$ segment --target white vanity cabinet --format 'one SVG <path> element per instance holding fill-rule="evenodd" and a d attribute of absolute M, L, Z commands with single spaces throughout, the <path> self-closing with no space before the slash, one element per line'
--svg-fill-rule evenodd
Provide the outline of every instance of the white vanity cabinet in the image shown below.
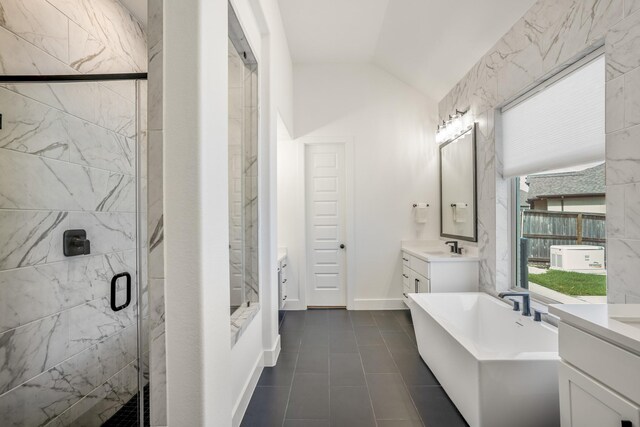
<path fill-rule="evenodd" d="M 288 260 L 287 256 L 283 256 L 285 257 L 280 258 L 278 264 L 278 273 L 279 295 L 279 310 L 284 310 L 287 298 L 287 266 Z"/>
<path fill-rule="evenodd" d="M 478 258 L 462 257 L 455 258 L 438 256 L 418 256 L 411 251 L 402 250 L 403 269 L 402 273 L 403 287 L 403 297 L 406 303 L 409 293 L 450 292 L 474 292 L 478 291 L 479 272 Z"/>
<path fill-rule="evenodd" d="M 559 353 L 561 360 L 559 368 L 559 386 L 561 421 L 561 427 L 640 427 L 640 350 L 635 346 L 626 348 L 614 339 L 621 336 L 606 329 L 614 327 L 625 333 L 625 328 L 633 335 L 634 331 L 625 325 L 620 325 L 606 312 L 607 306 L 603 304 L 597 307 L 550 306 L 550 312 L 560 318 L 559 329 Z M 577 317 L 575 313 L 590 314 L 585 318 Z"/>

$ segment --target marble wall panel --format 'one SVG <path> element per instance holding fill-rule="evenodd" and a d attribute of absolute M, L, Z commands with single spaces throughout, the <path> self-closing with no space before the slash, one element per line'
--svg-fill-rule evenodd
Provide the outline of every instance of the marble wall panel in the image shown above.
<path fill-rule="evenodd" d="M 60 261 L 64 258 L 62 248 L 63 233 L 67 224 L 68 213 L 57 211 L 30 211 L 0 210 L 0 241 L 4 242 L 0 247 L 0 271 L 9 269 L 42 264 L 50 262 Z"/>
<path fill-rule="evenodd" d="M 127 271 L 134 272 L 136 267 L 135 250 L 130 251 L 80 257 L 61 262 L 57 262 L 22 268 L 0 271 L 0 332 L 4 332 L 45 317 L 53 315 L 96 299 L 109 296 L 111 278 L 116 274 Z"/>
<path fill-rule="evenodd" d="M 640 182 L 640 144 L 638 144 L 640 136 L 640 125 L 616 132 L 607 135 L 606 150 L 606 181 L 607 185 L 612 185 L 636 182 Z"/>
<path fill-rule="evenodd" d="M 625 15 L 627 16 L 633 13 L 638 10 L 640 10 L 640 0 L 626 0 L 624 1 L 625 7 Z"/>
<path fill-rule="evenodd" d="M 640 66 L 624 75 L 624 127 L 630 127 L 640 124 Z"/>
<path fill-rule="evenodd" d="M 625 76 L 620 76 L 611 80 L 606 83 L 606 104 L 605 111 L 606 115 L 605 120 L 606 133 L 614 132 L 624 128 L 625 116 L 624 117 L 625 97 L 624 86 Z"/>
<path fill-rule="evenodd" d="M 151 426 L 167 426 L 166 401 L 166 349 L 164 329 L 164 239 L 163 216 L 163 161 L 162 157 L 163 143 L 163 0 L 148 0 L 148 49 L 149 65 L 148 98 L 149 143 L 148 150 L 148 224 L 147 235 L 149 251 L 148 266 L 150 284 L 149 289 L 149 318 L 150 328 L 149 345 L 150 415 Z"/>
<path fill-rule="evenodd" d="M 136 182 L 135 177 L 136 125 L 147 126 L 143 119 L 136 123 L 136 94 L 133 82 L 95 83 L 16 84 L 0 86 L 0 108 L 4 115 L 4 128 L 0 135 L 0 240 L 4 243 L 0 250 L 0 410 L 4 425 L 100 425 L 133 396 L 137 388 L 135 300 L 115 317 L 108 304 L 110 278 L 117 272 L 136 270 Z M 148 59 L 144 29 L 121 3 L 115 0 L 0 0 L 0 74 L 66 74 L 146 71 Z M 67 259 L 62 254 L 62 231 L 71 228 L 86 228 L 92 243 L 92 255 Z"/>
<path fill-rule="evenodd" d="M 129 70 L 137 72 L 146 71 L 146 36 L 142 25 L 119 2 L 112 0 L 95 1 L 89 0 L 46 0 L 75 23 L 111 49 L 126 62 Z"/>
<path fill-rule="evenodd" d="M 68 29 L 69 23 L 68 18 L 45 0 L 1 0 L 0 5 L 0 25 L 51 55 L 63 61 L 67 60 L 69 55 L 68 44 Z"/>
<path fill-rule="evenodd" d="M 69 65 L 81 73 L 116 73 L 131 69 L 133 65 L 136 71 L 143 71 L 134 64 L 128 63 L 126 59 L 116 53 L 108 46 L 72 21 L 69 22 Z"/>
<path fill-rule="evenodd" d="M 68 339 L 69 317 L 66 312 L 55 315 L 0 334 L 0 381 L 0 395 L 23 383 L 46 370 L 65 360 L 68 354 Z"/>
<path fill-rule="evenodd" d="M 88 122 L 105 128 L 131 138 L 136 137 L 136 104 L 128 101 L 120 95 L 99 82 L 89 82 L 77 83 L 30 84 L 21 84 L 5 85 L 9 89 L 54 108 L 58 109 Z"/>
<path fill-rule="evenodd" d="M 0 73 L 7 75 L 34 74 L 74 74 L 78 72 L 73 68 L 51 56 L 34 45 L 26 41 L 5 28 L 6 27 L 0 27 L 0 61 Z"/>
<path fill-rule="evenodd" d="M 634 14 L 626 18 L 610 29 L 606 36 L 607 76 L 608 80 L 612 79 L 627 73 L 640 66 L 640 25 L 637 24 L 640 18 Z"/>

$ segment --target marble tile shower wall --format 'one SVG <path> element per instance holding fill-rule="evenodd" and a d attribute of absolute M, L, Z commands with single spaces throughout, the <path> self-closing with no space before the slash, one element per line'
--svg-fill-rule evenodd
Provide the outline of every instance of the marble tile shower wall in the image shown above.
<path fill-rule="evenodd" d="M 135 91 L 132 82 L 109 83 L 25 84 L 0 86 L 0 109 L 4 115 L 4 126 L 0 136 L 0 259 L 0 409 L 4 425 L 99 425 L 137 391 L 135 292 L 131 306 L 115 314 L 109 307 L 109 281 L 115 273 L 136 270 L 135 142 L 136 130 Z M 143 28 L 119 2 L 112 0 L 0 0 L 0 72 L 4 74 L 66 74 L 146 71 L 146 38 Z M 62 253 L 62 231 L 71 228 L 86 228 L 92 242 L 92 255 L 65 259 Z M 150 311 L 142 306 L 143 316 Z"/>
<path fill-rule="evenodd" d="M 604 45 L 607 67 L 606 101 L 607 223 L 608 245 L 608 296 L 611 303 L 640 302 L 640 288 L 636 280 L 640 272 L 640 148 L 640 0 L 540 0 L 488 51 L 439 103 L 439 112 L 441 121 L 455 110 L 470 107 L 472 116 L 479 124 L 477 160 L 478 164 L 478 244 L 481 257 L 481 289 L 493 294 L 510 287 L 510 245 L 507 227 L 509 220 L 508 182 L 501 178 L 501 159 L 498 107 L 596 47 Z"/>
<path fill-rule="evenodd" d="M 149 256 L 148 263 L 150 294 L 150 383 L 150 423 L 154 427 L 167 425 L 166 361 L 165 315 L 164 247 L 163 206 L 163 35 L 163 0 L 148 0 L 148 61 L 149 65 L 148 92 L 149 147 L 148 160 L 148 234 Z"/>

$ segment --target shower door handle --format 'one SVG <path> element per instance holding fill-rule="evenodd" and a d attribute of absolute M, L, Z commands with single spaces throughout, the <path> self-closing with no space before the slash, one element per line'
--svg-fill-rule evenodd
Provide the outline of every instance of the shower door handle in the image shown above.
<path fill-rule="evenodd" d="M 131 275 L 126 272 L 115 275 L 111 281 L 111 300 L 110 304 L 113 311 L 119 311 L 125 308 L 130 304 L 131 300 Z M 126 301 L 122 305 L 118 306 L 116 304 L 117 289 L 117 285 L 118 279 L 123 277 L 127 278 L 126 279 Z"/>

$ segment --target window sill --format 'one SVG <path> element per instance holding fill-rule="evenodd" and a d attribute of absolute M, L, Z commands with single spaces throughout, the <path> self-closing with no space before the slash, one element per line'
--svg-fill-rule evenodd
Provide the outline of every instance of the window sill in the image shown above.
<path fill-rule="evenodd" d="M 594 297 L 586 296 L 585 297 L 569 296 L 537 284 L 530 282 L 528 291 L 538 300 L 546 304 L 599 304 L 607 302 L 607 296 L 598 296 Z"/>

